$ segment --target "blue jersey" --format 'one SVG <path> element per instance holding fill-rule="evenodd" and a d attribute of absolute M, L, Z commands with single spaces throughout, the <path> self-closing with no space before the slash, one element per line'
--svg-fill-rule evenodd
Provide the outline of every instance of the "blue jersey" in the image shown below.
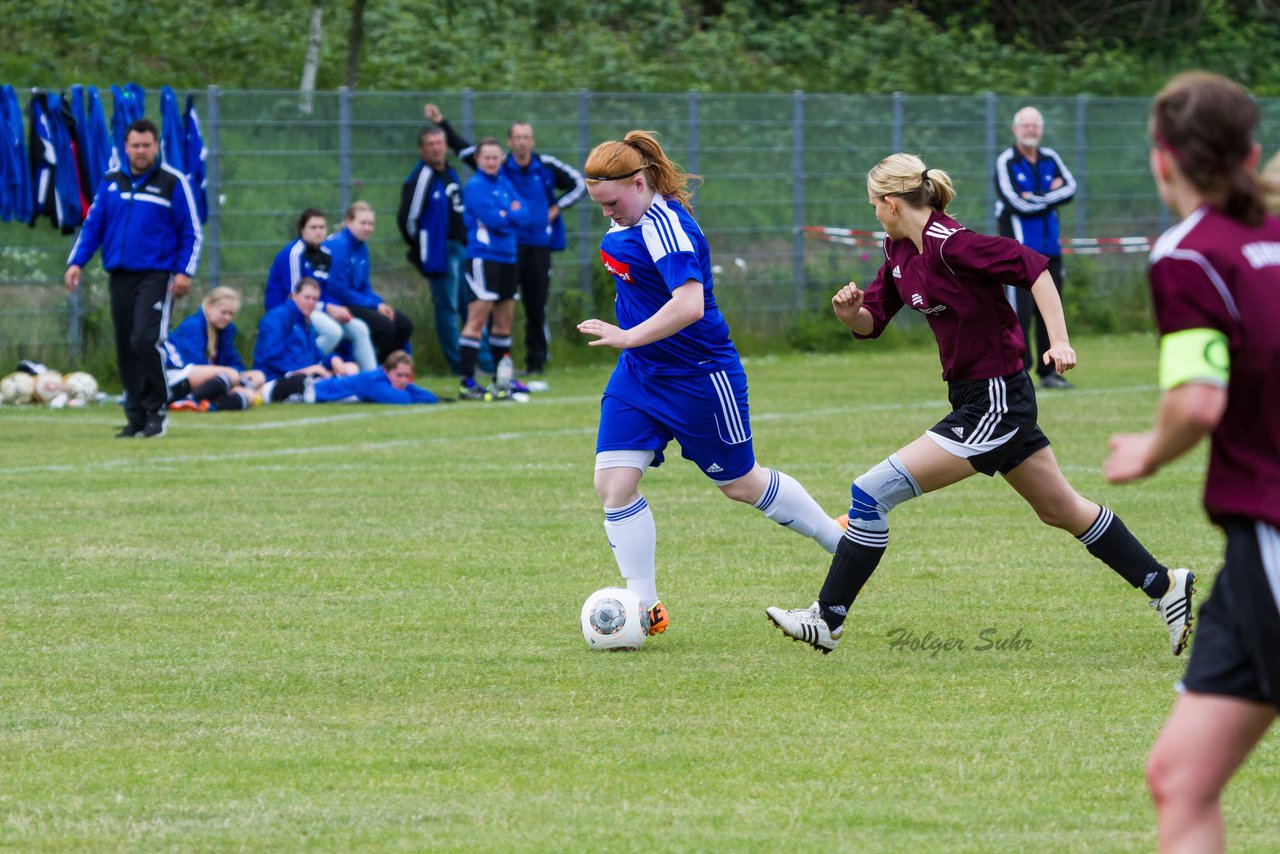
<path fill-rule="evenodd" d="M 210 360 L 208 335 L 209 325 L 202 308 L 188 317 L 171 332 L 164 341 L 166 368 L 177 369 L 190 365 L 214 365 L 232 368 L 238 371 L 245 371 L 245 366 L 235 346 L 237 330 L 233 322 L 217 333 L 212 361 Z"/>
<path fill-rule="evenodd" d="M 330 259 L 328 252 L 321 247 L 312 247 L 299 237 L 277 253 L 269 270 L 263 305 L 264 311 L 269 311 L 288 299 L 302 278 L 315 278 L 323 291 L 327 282 Z"/>
<path fill-rule="evenodd" d="M 463 190 L 464 218 L 468 231 L 466 258 L 513 264 L 517 261 L 517 231 L 527 220 L 527 208 L 523 205 L 513 210 L 512 203 L 519 198 L 507 178 L 500 172 L 494 176 L 478 171 L 469 180 Z"/>
<path fill-rule="evenodd" d="M 430 392 L 412 384 L 401 390 L 395 388 L 382 367 L 352 375 L 320 380 L 313 384 L 315 402 L 357 402 L 406 405 L 411 404 L 430 404 L 438 402 L 436 396 Z"/>
<path fill-rule="evenodd" d="M 670 300 L 672 292 L 692 279 L 702 283 L 704 296 L 704 314 L 702 318 L 667 338 L 621 352 L 620 359 L 647 373 L 671 375 L 708 373 L 740 366 L 739 354 L 729 336 L 729 327 L 714 298 L 709 249 L 704 236 L 693 217 L 676 200 L 655 195 L 653 203 L 635 226 L 613 226 L 601 241 L 601 259 L 616 285 L 615 311 L 620 328 L 630 329 L 656 314 Z"/>

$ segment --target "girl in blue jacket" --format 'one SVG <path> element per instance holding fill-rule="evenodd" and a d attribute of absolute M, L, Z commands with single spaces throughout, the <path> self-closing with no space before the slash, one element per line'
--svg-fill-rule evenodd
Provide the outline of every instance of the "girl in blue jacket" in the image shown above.
<path fill-rule="evenodd" d="M 237 331 L 232 321 L 240 306 L 240 295 L 229 287 L 215 287 L 206 294 L 199 309 L 180 324 L 163 341 L 171 410 L 208 411 L 212 409 L 233 410 L 248 408 L 255 400 L 254 390 L 264 382 L 263 372 L 247 370 L 235 346 Z"/>

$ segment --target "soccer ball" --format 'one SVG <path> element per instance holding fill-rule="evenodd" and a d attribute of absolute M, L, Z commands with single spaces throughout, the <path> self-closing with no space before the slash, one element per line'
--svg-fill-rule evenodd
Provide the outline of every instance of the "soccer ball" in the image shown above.
<path fill-rule="evenodd" d="M 41 373 L 35 377 L 33 396 L 37 403 L 48 403 L 58 396 L 63 390 L 63 378 L 60 372 L 50 370 Z"/>
<path fill-rule="evenodd" d="M 78 371 L 64 376 L 63 387 L 71 401 L 79 401 L 83 403 L 90 403 L 96 398 L 99 388 L 95 378 L 86 372 Z"/>
<path fill-rule="evenodd" d="M 584 638 L 592 649 L 607 650 L 635 650 L 642 646 L 649 633 L 649 613 L 642 607 L 638 595 L 626 589 L 617 587 L 598 590 L 586 599 L 581 612 L 581 625 Z"/>
<path fill-rule="evenodd" d="M 34 378 L 29 374 L 22 372 L 17 372 L 5 376 L 0 382 L 0 400 L 8 404 L 21 405 L 31 402 L 35 387 Z"/>

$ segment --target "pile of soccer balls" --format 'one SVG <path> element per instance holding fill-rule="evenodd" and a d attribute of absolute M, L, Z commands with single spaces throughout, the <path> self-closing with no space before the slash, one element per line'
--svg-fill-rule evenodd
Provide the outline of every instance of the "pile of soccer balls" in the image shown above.
<path fill-rule="evenodd" d="M 24 361 L 19 370 L 0 379 L 0 403 L 14 405 L 43 404 L 53 408 L 78 407 L 98 401 L 99 388 L 94 376 L 80 371 L 64 375 L 39 363 Z"/>

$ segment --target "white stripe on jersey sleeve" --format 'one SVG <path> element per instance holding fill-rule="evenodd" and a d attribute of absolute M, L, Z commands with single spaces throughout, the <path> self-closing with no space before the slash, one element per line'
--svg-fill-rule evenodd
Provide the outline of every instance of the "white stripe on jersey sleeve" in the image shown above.
<path fill-rule="evenodd" d="M 656 199 L 654 203 L 643 215 L 640 223 L 643 237 L 652 260 L 656 261 L 673 252 L 693 252 L 693 244 L 674 210 L 672 210 L 664 199 Z"/>

